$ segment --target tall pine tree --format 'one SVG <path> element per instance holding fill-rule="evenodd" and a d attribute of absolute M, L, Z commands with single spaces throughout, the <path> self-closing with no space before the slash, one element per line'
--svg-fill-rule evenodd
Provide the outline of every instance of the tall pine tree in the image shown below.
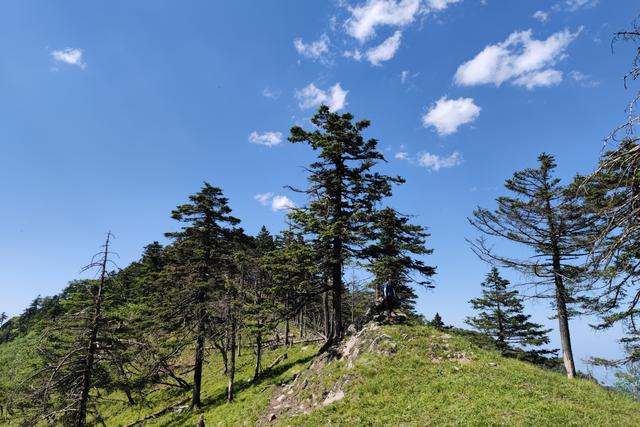
<path fill-rule="evenodd" d="M 291 130 L 290 141 L 294 143 L 305 143 L 318 152 L 317 159 L 308 168 L 308 188 L 300 191 L 306 193 L 310 199 L 306 207 L 295 210 L 291 215 L 292 220 L 304 232 L 315 236 L 324 252 L 329 275 L 332 303 L 333 322 L 330 342 L 343 336 L 342 299 L 344 290 L 343 267 L 348 260 L 359 255 L 359 248 L 365 239 L 365 230 L 372 222 L 371 213 L 382 199 L 391 195 L 391 184 L 405 182 L 399 177 L 391 177 L 372 171 L 376 164 L 385 159 L 377 149 L 377 139 L 364 140 L 362 133 L 371 123 L 367 120 L 353 122 L 354 117 L 350 113 L 340 114 L 332 112 L 323 104 L 311 120 L 317 129 L 309 132 L 295 125 Z"/>
<path fill-rule="evenodd" d="M 469 222 L 486 236 L 494 237 L 516 243 L 530 249 L 530 257 L 518 258 L 497 254 L 483 236 L 471 243 L 474 251 L 484 260 L 517 270 L 531 278 L 536 290 L 541 291 L 532 296 L 550 298 L 557 314 L 565 368 L 569 379 L 576 375 L 569 326 L 572 303 L 576 302 L 584 277 L 583 259 L 585 252 L 583 240 L 585 233 L 592 233 L 593 225 L 574 198 L 553 175 L 556 165 L 553 156 L 543 153 L 538 157 L 539 167 L 526 169 L 514 173 L 513 177 L 505 182 L 505 187 L 512 195 L 497 198 L 497 208 L 493 211 L 482 208 L 475 210 Z"/>
<path fill-rule="evenodd" d="M 241 221 L 232 216 L 227 197 L 223 196 L 222 190 L 205 182 L 200 192 L 189 197 L 190 202 L 179 206 L 172 212 L 172 218 L 184 224 L 180 231 L 166 233 L 167 237 L 174 239 L 177 263 L 173 265 L 171 277 L 175 287 L 170 291 L 171 299 L 170 309 L 174 318 L 174 325 L 185 325 L 188 331 L 192 331 L 192 337 L 195 342 L 193 368 L 193 387 L 191 408 L 199 408 L 201 404 L 202 371 L 205 357 L 205 343 L 212 320 L 223 308 L 220 304 L 223 295 L 227 294 L 225 273 L 229 271 L 233 263 L 233 243 L 238 231 L 233 227 Z"/>

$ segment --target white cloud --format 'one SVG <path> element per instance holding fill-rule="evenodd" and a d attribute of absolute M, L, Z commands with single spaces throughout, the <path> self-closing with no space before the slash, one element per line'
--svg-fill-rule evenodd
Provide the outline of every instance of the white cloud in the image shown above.
<path fill-rule="evenodd" d="M 77 66 L 83 69 L 87 66 L 82 60 L 83 53 L 81 49 L 77 48 L 66 48 L 62 50 L 52 50 L 51 54 L 55 62 L 64 63 Z"/>
<path fill-rule="evenodd" d="M 404 151 L 400 151 L 400 152 L 395 153 L 395 159 L 402 160 L 409 160 L 409 155 L 408 153 Z"/>
<path fill-rule="evenodd" d="M 573 71 L 569 72 L 569 77 L 581 86 L 585 88 L 594 88 L 600 85 L 599 81 L 593 79 L 591 75 L 585 74 L 579 71 Z"/>
<path fill-rule="evenodd" d="M 337 111 L 343 108 L 346 104 L 346 98 L 348 91 L 344 90 L 338 82 L 327 91 L 321 90 L 312 83 L 302 89 L 303 90 L 296 91 L 296 97 L 299 101 L 299 107 L 302 109 L 315 108 L 323 104 L 328 106 L 331 111 Z"/>
<path fill-rule="evenodd" d="M 562 72 L 554 69 L 547 69 L 545 70 L 524 74 L 513 81 L 514 85 L 526 87 L 529 91 L 537 87 L 550 87 L 559 84 L 562 80 Z"/>
<path fill-rule="evenodd" d="M 250 133 L 248 138 L 249 142 L 255 144 L 264 145 L 268 147 L 272 147 L 281 143 L 282 141 L 282 132 L 267 132 L 259 133 L 254 131 Z"/>
<path fill-rule="evenodd" d="M 344 24 L 347 33 L 362 43 L 374 36 L 376 27 L 382 26 L 403 27 L 412 24 L 419 15 L 423 15 L 432 12 L 439 12 L 445 10 L 451 4 L 458 3 L 463 0 L 366 0 L 365 3 L 355 7 L 348 7 L 351 15 Z"/>
<path fill-rule="evenodd" d="M 258 201 L 261 205 L 266 206 L 270 205 L 273 212 L 274 211 L 279 211 L 288 210 L 292 209 L 296 207 L 295 203 L 285 196 L 280 195 L 276 195 L 272 192 L 268 192 L 266 193 L 257 194 L 254 196 L 254 200 Z"/>
<path fill-rule="evenodd" d="M 451 4 L 457 3 L 463 1 L 461 0 L 427 0 L 427 3 L 430 9 L 436 11 L 440 11 L 444 10 Z"/>
<path fill-rule="evenodd" d="M 590 8 L 595 6 L 598 4 L 599 0 L 565 0 L 565 4 L 568 10 L 572 12 L 583 8 Z"/>
<path fill-rule="evenodd" d="M 546 12 L 541 10 L 538 10 L 531 16 L 535 19 L 541 22 L 545 22 L 548 20 L 549 16 L 550 15 Z"/>
<path fill-rule="evenodd" d="M 319 40 L 311 43 L 304 43 L 301 38 L 294 39 L 294 46 L 297 52 L 304 57 L 314 60 L 319 60 L 323 62 L 326 62 L 329 51 L 329 39 L 326 34 L 322 34 Z"/>
<path fill-rule="evenodd" d="M 485 84 L 493 84 L 497 86 L 509 81 L 514 84 L 531 88 L 538 86 L 546 86 L 559 83 L 562 79 L 562 73 L 550 68 L 565 57 L 565 51 L 571 42 L 578 36 L 582 28 L 574 32 L 566 30 L 553 34 L 545 40 L 539 40 L 533 39 L 531 30 L 512 33 L 504 42 L 486 47 L 471 60 L 461 65 L 454 76 L 454 80 L 457 85 L 470 86 Z"/>
<path fill-rule="evenodd" d="M 439 171 L 440 169 L 449 168 L 453 167 L 458 166 L 462 163 L 462 158 L 459 152 L 455 152 L 447 157 L 441 157 L 437 155 L 426 152 L 418 153 L 417 160 L 418 165 L 426 168 L 431 171 Z"/>
<path fill-rule="evenodd" d="M 455 133 L 459 126 L 475 121 L 480 114 L 481 108 L 475 104 L 473 98 L 468 98 L 448 99 L 446 96 L 439 99 L 422 118 L 423 126 L 428 127 L 434 127 L 440 136 L 444 136 Z"/>
<path fill-rule="evenodd" d="M 362 43 L 374 35 L 376 27 L 386 25 L 399 27 L 411 24 L 415 19 L 416 15 L 420 13 L 421 9 L 421 0 L 367 0 L 365 4 L 350 8 L 351 16 L 345 23 L 347 33 Z"/>
<path fill-rule="evenodd" d="M 264 206 L 268 205 L 271 199 L 273 198 L 274 194 L 273 192 L 266 192 L 268 193 L 263 193 L 257 194 L 254 196 L 254 200 L 257 200 L 260 204 Z"/>
<path fill-rule="evenodd" d="M 382 62 L 390 60 L 396 53 L 400 46 L 402 33 L 400 31 L 396 31 L 393 35 L 388 38 L 378 46 L 368 49 L 366 53 L 367 60 L 373 65 L 378 65 Z"/>
<path fill-rule="evenodd" d="M 351 51 L 347 50 L 348 51 L 344 51 L 343 56 L 349 58 L 351 58 L 359 62 L 361 61 L 363 55 L 361 51 L 357 48 Z"/>
<path fill-rule="evenodd" d="M 420 73 L 418 72 L 411 74 L 410 70 L 403 70 L 400 74 L 400 80 L 403 85 L 411 78 L 414 78 L 420 75 Z"/>
<path fill-rule="evenodd" d="M 267 97 L 265 98 L 277 99 L 280 97 L 281 93 L 281 91 L 279 90 L 274 90 L 269 88 L 265 88 L 262 92 L 262 96 Z"/>
<path fill-rule="evenodd" d="M 277 195 L 273 197 L 271 205 L 272 210 L 275 211 L 289 210 L 295 208 L 296 206 L 293 201 L 291 201 L 288 197 L 284 196 Z"/>

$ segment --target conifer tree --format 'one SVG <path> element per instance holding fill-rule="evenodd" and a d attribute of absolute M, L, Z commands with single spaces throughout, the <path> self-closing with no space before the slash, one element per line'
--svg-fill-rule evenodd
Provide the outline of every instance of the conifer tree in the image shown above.
<path fill-rule="evenodd" d="M 390 275 L 396 290 L 401 306 L 409 312 L 414 312 L 416 294 L 409 284 L 414 283 L 428 287 L 433 287 L 428 279 L 435 274 L 435 268 L 427 265 L 415 257 L 431 254 L 434 250 L 426 248 L 425 241 L 428 236 L 423 227 L 409 223 L 409 216 L 400 214 L 389 206 L 373 213 L 374 222 L 368 230 L 367 237 L 373 242 L 364 249 L 363 253 L 371 262 L 365 267 L 374 274 L 373 285 L 377 296 L 382 285 Z"/>
<path fill-rule="evenodd" d="M 637 105 L 640 98 L 640 92 L 636 92 L 627 106 L 625 120 L 607 138 L 608 142 L 618 144 L 615 148 L 604 154 L 596 171 L 581 184 L 580 188 L 593 212 L 600 220 L 600 234 L 593 240 L 594 246 L 592 253 L 593 269 L 601 280 L 601 285 L 594 288 L 596 294 L 589 304 L 589 308 L 602 315 L 603 319 L 598 328 L 608 328 L 620 321 L 626 328 L 629 334 L 622 340 L 629 349 L 626 361 L 640 361 L 640 330 L 637 326 L 638 316 L 640 312 L 640 213 L 640 147 L 637 126 L 640 121 Z M 614 41 L 626 41 L 636 45 L 635 54 L 630 69 L 624 76 L 625 88 L 640 77 L 640 49 L 636 46 L 640 41 L 640 24 L 636 18 L 631 29 L 615 33 Z"/>
<path fill-rule="evenodd" d="M 496 198 L 498 206 L 494 212 L 480 207 L 473 214 L 469 222 L 485 235 L 502 239 L 522 245 L 530 249 L 531 256 L 521 259 L 497 254 L 483 236 L 472 243 L 473 250 L 484 260 L 509 268 L 515 269 L 528 276 L 535 285 L 534 289 L 541 291 L 532 296 L 551 298 L 557 313 L 565 369 L 569 378 L 575 377 L 575 370 L 569 325 L 572 304 L 576 302 L 585 273 L 582 259 L 585 255 L 584 235 L 593 232 L 593 225 L 577 202 L 552 174 L 557 166 L 553 157 L 544 153 L 538 157 L 539 166 L 515 172 L 512 178 L 506 181 L 505 186 L 513 195 Z"/>
<path fill-rule="evenodd" d="M 429 325 L 438 329 L 443 329 L 444 327 L 445 326 L 441 316 L 438 312 L 436 312 L 433 318 L 429 323 Z"/>
<path fill-rule="evenodd" d="M 177 262 L 172 265 L 170 275 L 175 287 L 171 291 L 171 309 L 174 319 L 174 325 L 186 325 L 188 330 L 192 330 L 195 343 L 194 358 L 193 390 L 191 404 L 191 408 L 199 408 L 201 404 L 202 371 L 205 354 L 205 343 L 211 323 L 216 313 L 222 310 L 221 304 L 222 298 L 227 292 L 225 288 L 225 273 L 229 271 L 233 262 L 232 255 L 233 243 L 238 230 L 232 228 L 241 221 L 232 216 L 227 197 L 223 196 L 222 190 L 205 182 L 200 192 L 189 197 L 190 202 L 179 206 L 172 213 L 172 218 L 184 224 L 180 231 L 166 233 L 166 236 L 173 239 Z"/>
<path fill-rule="evenodd" d="M 377 141 L 373 139 L 365 140 L 361 134 L 371 124 L 367 119 L 353 123 L 354 117 L 348 113 L 340 114 L 332 112 L 323 104 L 311 120 L 316 127 L 315 131 L 306 131 L 297 126 L 292 128 L 289 140 L 294 143 L 305 143 L 318 152 L 317 159 L 308 168 L 308 188 L 300 191 L 306 193 L 310 198 L 308 205 L 293 212 L 290 217 L 304 233 L 314 235 L 325 252 L 331 291 L 333 324 L 330 342 L 343 336 L 342 299 L 344 290 L 343 277 L 343 267 L 347 261 L 358 254 L 358 248 L 364 239 L 364 228 L 371 224 L 371 215 L 377 203 L 391 194 L 391 184 L 404 182 L 401 178 L 387 176 L 373 171 L 374 166 L 385 158 L 377 149 Z"/>
<path fill-rule="evenodd" d="M 111 260 L 110 246 L 112 234 L 108 233 L 102 251 L 94 256 L 92 262 L 84 268 L 85 271 L 97 269 L 98 279 L 73 282 L 63 293 L 62 302 L 65 306 L 65 314 L 60 319 L 50 319 L 50 324 L 45 330 L 40 348 L 41 367 L 26 385 L 33 401 L 39 403 L 32 421 L 81 427 L 87 425 L 87 415 L 91 412 L 95 418 L 100 419 L 92 402 L 96 397 L 90 394 L 91 389 L 97 387 L 107 389 L 111 386 L 108 365 L 115 350 L 111 344 L 113 340 L 109 319 L 105 314 L 105 304 L 110 304 L 111 300 L 108 295 L 112 277 L 108 270 Z"/>
<path fill-rule="evenodd" d="M 470 300 L 472 307 L 479 312 L 477 316 L 467 318 L 466 322 L 475 329 L 494 339 L 502 351 L 506 353 L 512 346 L 537 347 L 549 343 L 548 333 L 552 330 L 544 328 L 539 324 L 530 322 L 530 315 L 524 314 L 523 300 L 518 291 L 509 289 L 509 281 L 501 277 L 497 268 L 493 267 L 482 284 L 482 297 Z M 529 350 L 531 355 L 541 355 L 549 351 Z"/>

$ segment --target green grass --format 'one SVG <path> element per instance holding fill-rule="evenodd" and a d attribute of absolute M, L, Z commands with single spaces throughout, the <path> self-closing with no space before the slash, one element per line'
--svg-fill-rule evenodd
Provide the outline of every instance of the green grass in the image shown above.
<path fill-rule="evenodd" d="M 274 387 L 292 379 L 294 375 L 305 369 L 318 350 L 315 346 L 295 346 L 289 349 L 281 349 L 265 352 L 263 366 L 268 367 L 274 359 L 286 352 L 289 357 L 269 371 L 265 371 L 263 377 L 255 383 L 248 381 L 253 377 L 254 356 L 251 350 L 246 350 L 242 356 L 237 359 L 236 384 L 235 400 L 231 403 L 226 403 L 227 376 L 222 374 L 222 366 L 217 352 L 212 355 L 203 373 L 202 409 L 198 411 L 184 411 L 180 413 L 171 412 L 145 424 L 145 426 L 195 426 L 203 413 L 206 426 L 253 426 L 269 404 Z M 180 401 L 190 396 L 190 392 L 178 392 L 174 390 L 162 389 L 152 394 L 145 404 L 132 407 L 124 403 L 124 396 L 116 395 L 109 396 L 110 401 L 102 403 L 100 411 L 108 426 L 122 426 Z"/>
<path fill-rule="evenodd" d="M 277 425 L 319 426 L 323 425 L 374 426 L 384 425 L 421 426 L 623 426 L 640 425 L 640 404 L 620 394 L 609 391 L 593 382 L 584 379 L 568 380 L 561 374 L 541 369 L 525 362 L 502 358 L 498 353 L 481 349 L 460 336 L 453 335 L 447 340 L 440 339 L 441 333 L 430 327 L 404 326 L 385 326 L 381 332 L 390 335 L 397 344 L 397 352 L 391 355 L 365 354 L 358 358 L 353 370 L 347 369 L 344 362 L 338 361 L 319 375 L 327 377 L 319 380 L 331 384 L 347 373 L 352 377 L 345 387 L 346 396 L 343 400 L 305 415 L 277 420 Z M 451 356 L 461 352 L 471 361 L 464 365 Z"/>
<path fill-rule="evenodd" d="M 497 352 L 475 346 L 468 337 L 449 332 L 451 338 L 443 339 L 441 332 L 429 327 L 402 325 L 383 327 L 379 330 L 367 332 L 369 341 L 375 336 L 387 333 L 396 344 L 395 353 L 383 354 L 368 350 L 368 342 L 350 370 L 346 360 L 333 360 L 321 370 L 307 373 L 308 386 L 295 392 L 300 401 L 319 395 L 348 380 L 344 386 L 345 398 L 326 407 L 320 407 L 308 414 L 296 416 L 278 415 L 275 426 L 318 426 L 322 425 L 361 426 L 626 426 L 640 425 L 640 403 L 585 379 L 567 380 L 565 376 L 521 361 L 501 357 Z M 285 351 L 289 357 L 270 371 L 257 383 L 248 382 L 253 372 L 254 355 L 248 349 L 238 360 L 236 399 L 231 403 L 225 402 L 227 377 L 222 374 L 220 358 L 215 352 L 210 356 L 203 375 L 203 409 L 195 411 L 170 412 L 145 424 L 145 426 L 195 426 L 200 416 L 204 416 L 206 426 L 252 426 L 268 412 L 274 389 L 308 367 L 317 350 L 315 346 L 296 347 L 266 352 L 263 365 L 267 366 Z M 189 397 L 191 392 L 160 387 L 143 404 L 129 406 L 121 394 L 104 395 L 99 409 L 108 426 L 123 426 Z M 0 347 L 0 373 L 5 386 L 26 375 L 35 338 L 28 336 Z M 2 420 L 1 425 L 12 425 L 10 421 Z M 462 353 L 466 360 L 458 361 Z M 387 342 L 386 349 L 394 347 Z"/>

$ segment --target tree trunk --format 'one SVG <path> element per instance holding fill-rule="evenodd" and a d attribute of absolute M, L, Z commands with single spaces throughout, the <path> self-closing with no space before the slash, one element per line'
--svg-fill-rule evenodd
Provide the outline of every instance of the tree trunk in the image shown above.
<path fill-rule="evenodd" d="M 202 371 L 204 360 L 205 334 L 205 315 L 204 310 L 205 294 L 203 289 L 199 289 L 197 297 L 197 303 L 199 304 L 198 313 L 197 334 L 194 361 L 193 392 L 191 406 L 192 409 L 198 409 L 201 405 L 201 393 Z"/>
<path fill-rule="evenodd" d="M 342 315 L 342 293 L 343 289 L 342 280 L 342 265 L 341 261 L 342 251 L 342 242 L 339 238 L 334 241 L 333 253 L 332 276 L 332 303 L 333 323 L 332 338 L 334 342 L 339 341 L 342 337 L 343 332 Z"/>
<path fill-rule="evenodd" d="M 330 321 L 329 302 L 329 298 L 328 291 L 325 291 L 322 295 L 323 318 L 324 334 L 327 340 L 331 339 L 330 338 Z"/>
<path fill-rule="evenodd" d="M 231 351 L 231 356 L 228 377 L 229 375 L 227 394 L 227 398 L 228 402 L 232 402 L 234 395 L 234 382 L 236 363 L 236 358 L 235 351 Z M 230 345 L 233 350 L 236 344 L 236 321 L 235 316 L 231 318 L 232 320 L 230 335 L 230 339 L 231 341 Z"/>
<path fill-rule="evenodd" d="M 566 303 L 566 290 L 565 290 L 562 278 L 557 274 L 555 278 L 556 286 L 556 301 L 558 316 L 559 328 L 564 364 L 567 373 L 567 377 L 571 379 L 575 377 L 575 367 L 570 336 L 570 332 L 568 318 L 568 313 Z"/>
<path fill-rule="evenodd" d="M 200 331 L 199 327 L 198 335 L 196 341 L 195 355 L 194 362 L 194 379 L 193 392 L 191 406 L 192 409 L 198 409 L 201 405 L 201 401 L 200 397 L 201 391 L 202 371 L 204 358 L 204 348 L 205 344 L 204 333 Z"/>
<path fill-rule="evenodd" d="M 261 365 L 262 343 L 262 336 L 261 332 L 258 332 L 256 336 L 256 360 L 253 381 L 255 381 L 259 378 L 261 369 Z"/>
<path fill-rule="evenodd" d="M 289 338 L 290 327 L 289 318 L 286 318 L 285 323 L 285 347 L 288 347 L 290 343 Z"/>

